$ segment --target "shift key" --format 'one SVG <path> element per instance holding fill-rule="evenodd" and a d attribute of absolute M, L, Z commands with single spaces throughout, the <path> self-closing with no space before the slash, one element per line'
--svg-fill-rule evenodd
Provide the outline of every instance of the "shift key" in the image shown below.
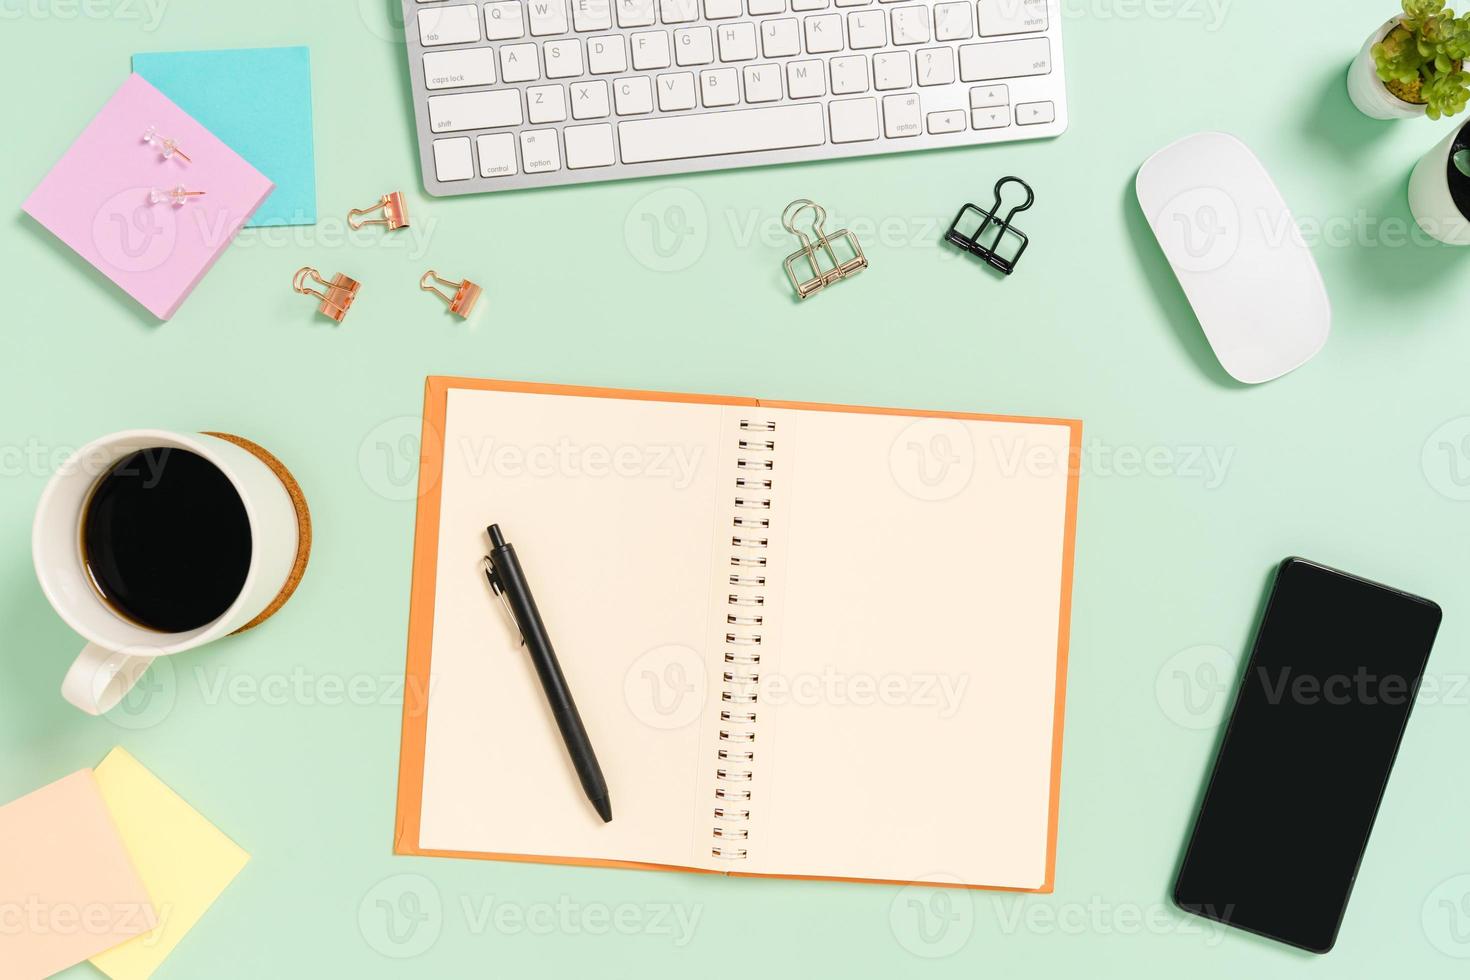
<path fill-rule="evenodd" d="M 1046 37 L 1020 40 L 962 45 L 960 49 L 960 77 L 963 82 L 1049 74 L 1051 70 L 1050 41 Z"/>
<path fill-rule="evenodd" d="M 429 97 L 428 108 L 432 132 L 438 133 L 474 129 L 484 129 L 523 124 L 523 117 L 519 91 L 514 88 L 496 91 L 480 92 Z"/>

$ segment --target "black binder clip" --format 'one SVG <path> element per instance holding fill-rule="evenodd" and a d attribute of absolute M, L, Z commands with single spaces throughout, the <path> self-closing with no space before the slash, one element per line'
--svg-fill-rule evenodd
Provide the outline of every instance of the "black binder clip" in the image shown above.
<path fill-rule="evenodd" d="M 1011 223 L 1016 214 L 1030 208 L 1034 202 L 1034 191 L 1025 181 L 1013 176 L 1006 176 L 996 183 L 994 203 L 989 211 L 970 203 L 965 204 L 946 233 L 945 240 L 957 247 L 979 257 L 1005 275 L 1011 275 L 1029 244 L 1029 238 Z M 1002 190 L 1009 183 L 1019 184 L 1027 192 L 1024 202 L 1011 209 L 1003 220 L 998 217 L 1001 208 Z M 962 223 L 966 223 L 971 212 L 980 219 L 978 227 L 968 236 L 959 230 Z"/>

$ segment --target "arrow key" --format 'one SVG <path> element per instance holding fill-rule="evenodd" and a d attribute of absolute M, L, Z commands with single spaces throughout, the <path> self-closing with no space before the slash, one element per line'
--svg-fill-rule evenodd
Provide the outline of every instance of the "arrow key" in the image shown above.
<path fill-rule="evenodd" d="M 1016 122 L 1020 125 L 1040 125 L 1055 122 L 1055 107 L 1053 102 L 1049 101 L 1043 102 L 1023 103 L 1016 106 Z"/>
<path fill-rule="evenodd" d="M 1010 117 L 1008 107 L 1002 106 L 998 107 L 972 110 L 972 127 L 976 130 L 982 130 L 1004 128 L 1010 126 Z"/>

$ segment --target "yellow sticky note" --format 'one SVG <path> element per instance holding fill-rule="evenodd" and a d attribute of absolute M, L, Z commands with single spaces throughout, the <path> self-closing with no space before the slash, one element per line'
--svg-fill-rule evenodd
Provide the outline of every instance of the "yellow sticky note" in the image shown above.
<path fill-rule="evenodd" d="M 147 980 L 248 862 L 250 856 L 119 746 L 94 770 L 101 794 L 157 912 L 158 928 L 91 958 L 90 962 L 113 980 Z"/>

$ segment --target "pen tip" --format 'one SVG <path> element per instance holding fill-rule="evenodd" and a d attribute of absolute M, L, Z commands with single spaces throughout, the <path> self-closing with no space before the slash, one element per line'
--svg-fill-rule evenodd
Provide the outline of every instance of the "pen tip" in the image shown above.
<path fill-rule="evenodd" d="M 605 824 L 612 821 L 612 812 L 609 798 L 605 796 L 592 800 L 592 804 Z"/>

